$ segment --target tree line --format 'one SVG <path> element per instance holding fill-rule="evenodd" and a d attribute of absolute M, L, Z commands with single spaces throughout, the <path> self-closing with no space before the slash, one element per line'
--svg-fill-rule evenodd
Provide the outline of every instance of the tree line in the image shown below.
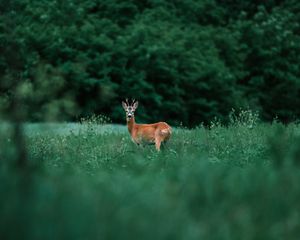
<path fill-rule="evenodd" d="M 284 122 L 294 121 L 300 117 L 300 4 L 297 0 L 281 1 L 276 0 L 264 1 L 178 0 L 71 0 L 62 1 L 54 0 L 9 0 L 0 2 L 0 77 L 1 109 L 7 113 L 11 109 L 12 99 L 18 99 L 19 105 L 18 110 L 24 120 L 31 121 L 58 120 L 75 120 L 82 116 L 101 113 L 110 117 L 113 122 L 124 122 L 124 114 L 120 103 L 122 99 L 131 97 L 139 100 L 140 104 L 137 114 L 137 121 L 155 121 L 164 120 L 174 125 L 183 124 L 189 126 L 210 122 L 214 117 L 226 122 L 231 109 L 248 108 L 259 112 L 263 120 L 270 121 L 276 118 Z"/>

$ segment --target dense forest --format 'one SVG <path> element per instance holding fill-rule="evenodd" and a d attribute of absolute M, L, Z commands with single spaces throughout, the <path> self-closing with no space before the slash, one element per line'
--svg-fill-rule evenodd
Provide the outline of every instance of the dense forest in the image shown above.
<path fill-rule="evenodd" d="M 124 122 L 124 114 L 120 103 L 125 97 L 138 99 L 140 103 L 136 118 L 139 122 L 165 120 L 174 125 L 181 124 L 192 126 L 209 122 L 215 117 L 225 122 L 231 109 L 251 109 L 259 112 L 263 120 L 270 121 L 276 118 L 284 122 L 293 121 L 300 118 L 300 2 L 295 0 L 284 1 L 274 0 L 267 1 L 207 0 L 64 0 L 9 0 L 0 2 L 0 87 L 2 112 L 9 112 L 14 98 L 19 100 L 17 108 L 22 114 L 22 118 L 27 121 L 76 120 L 83 116 L 94 114 L 104 114 L 111 118 L 113 122 Z"/>

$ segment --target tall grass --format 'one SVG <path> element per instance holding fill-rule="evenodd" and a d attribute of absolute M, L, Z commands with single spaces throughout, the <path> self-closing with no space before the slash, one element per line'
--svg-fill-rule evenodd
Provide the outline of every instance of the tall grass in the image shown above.
<path fill-rule="evenodd" d="M 43 131 L 28 124 L 26 140 L 31 170 L 23 174 L 12 169 L 10 160 L 13 150 L 10 140 L 3 132 L 1 141 L 0 194 L 0 239 L 231 239 L 300 239 L 300 172 L 299 168 L 300 150 L 300 127 L 297 123 L 286 126 L 276 122 L 269 124 L 259 123 L 255 116 L 244 112 L 245 116 L 232 115 L 230 126 L 225 127 L 216 120 L 208 129 L 201 126 L 192 130 L 184 129 L 175 129 L 172 138 L 163 151 L 157 153 L 153 146 L 138 147 L 133 144 L 126 129 L 112 125 L 107 126 L 98 122 L 88 121 L 67 127 L 65 131 Z"/>

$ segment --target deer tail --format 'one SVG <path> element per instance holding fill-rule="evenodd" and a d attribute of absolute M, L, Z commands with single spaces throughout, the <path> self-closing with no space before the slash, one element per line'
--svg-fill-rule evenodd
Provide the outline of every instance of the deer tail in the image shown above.
<path fill-rule="evenodd" d="M 172 131 L 172 129 L 170 128 L 164 128 L 166 129 L 162 129 L 161 132 L 162 135 L 171 135 Z"/>

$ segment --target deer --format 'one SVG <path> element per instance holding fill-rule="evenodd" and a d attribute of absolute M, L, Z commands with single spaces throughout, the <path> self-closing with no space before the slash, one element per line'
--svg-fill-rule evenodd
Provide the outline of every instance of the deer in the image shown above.
<path fill-rule="evenodd" d="M 139 145 L 151 144 L 155 144 L 156 150 L 160 151 L 161 144 L 166 142 L 170 139 L 172 132 L 172 128 L 165 122 L 160 122 L 149 124 L 136 124 L 134 114 L 138 106 L 138 101 L 133 100 L 130 105 L 127 98 L 126 101 L 122 101 L 122 106 L 126 113 L 126 118 L 128 130 L 131 136 L 132 141 L 136 144 Z"/>

